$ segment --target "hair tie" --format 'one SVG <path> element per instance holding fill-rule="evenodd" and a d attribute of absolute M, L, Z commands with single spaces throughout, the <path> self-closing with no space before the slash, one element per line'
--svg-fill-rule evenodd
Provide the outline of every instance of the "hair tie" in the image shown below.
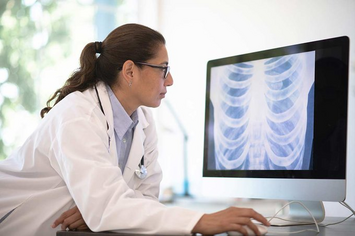
<path fill-rule="evenodd" d="M 97 41 L 93 44 L 95 44 L 95 52 L 97 53 L 101 53 L 102 51 L 102 42 Z"/>

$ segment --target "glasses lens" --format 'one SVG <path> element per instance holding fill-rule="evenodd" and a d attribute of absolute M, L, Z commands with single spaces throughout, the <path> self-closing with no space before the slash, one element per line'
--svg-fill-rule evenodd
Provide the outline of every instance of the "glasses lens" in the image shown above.
<path fill-rule="evenodd" d="M 170 70 L 170 66 L 167 66 L 165 69 L 165 73 L 164 78 L 167 78 L 168 74 Z"/>

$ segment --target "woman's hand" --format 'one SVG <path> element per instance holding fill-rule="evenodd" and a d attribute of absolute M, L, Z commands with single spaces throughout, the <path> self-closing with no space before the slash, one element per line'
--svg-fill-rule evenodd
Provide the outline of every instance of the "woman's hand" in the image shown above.
<path fill-rule="evenodd" d="M 62 230 L 66 230 L 68 228 L 71 230 L 85 230 L 89 229 L 85 222 L 84 221 L 80 212 L 78 208 L 76 206 L 66 211 L 57 219 L 55 221 L 52 225 L 52 228 L 56 228 L 59 224 L 61 224 L 61 228 Z"/>
<path fill-rule="evenodd" d="M 260 233 L 255 225 L 252 221 L 252 219 L 258 221 L 267 226 L 271 225 L 266 218 L 252 209 L 244 208 L 231 207 L 224 210 L 215 213 L 203 215 L 192 230 L 192 233 L 199 233 L 208 235 L 212 235 L 226 232 L 231 231 L 238 231 L 244 235 L 248 235 L 246 230 L 243 226 L 245 225 L 255 232 L 256 235 L 260 235 Z"/>

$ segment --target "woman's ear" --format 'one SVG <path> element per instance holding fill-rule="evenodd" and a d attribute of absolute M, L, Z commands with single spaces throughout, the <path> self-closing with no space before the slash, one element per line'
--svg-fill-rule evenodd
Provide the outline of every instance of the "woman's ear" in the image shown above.
<path fill-rule="evenodd" d="M 122 69 L 122 73 L 124 80 L 128 83 L 126 84 L 131 85 L 133 80 L 135 65 L 133 61 L 131 60 L 127 60 L 123 65 Z"/>

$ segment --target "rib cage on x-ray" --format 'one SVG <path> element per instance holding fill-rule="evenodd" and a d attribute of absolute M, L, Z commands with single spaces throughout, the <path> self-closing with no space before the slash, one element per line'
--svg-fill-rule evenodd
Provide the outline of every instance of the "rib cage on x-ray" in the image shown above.
<path fill-rule="evenodd" d="M 307 107 L 309 87 L 303 85 L 304 81 L 303 74 L 303 62 L 297 54 L 246 63 L 241 63 L 224 66 L 218 75 L 218 80 L 215 84 L 217 96 L 211 98 L 215 110 L 214 114 L 215 124 L 214 128 L 216 169 L 252 169 L 256 170 L 269 169 L 301 169 L 305 147 L 305 136 L 307 125 Z"/>

